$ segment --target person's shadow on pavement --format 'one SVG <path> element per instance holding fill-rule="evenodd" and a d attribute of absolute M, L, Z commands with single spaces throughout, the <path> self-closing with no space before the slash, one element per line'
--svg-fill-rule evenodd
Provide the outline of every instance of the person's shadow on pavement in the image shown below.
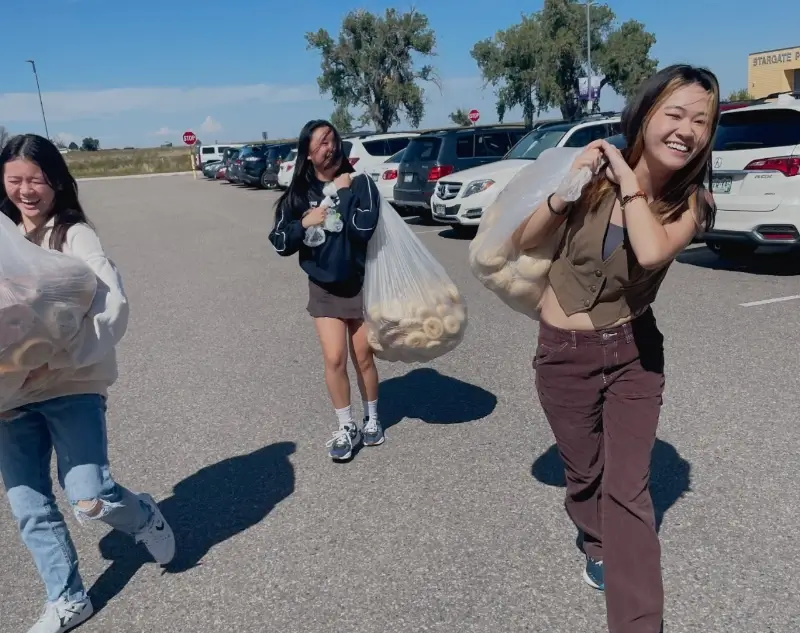
<path fill-rule="evenodd" d="M 381 382 L 379 388 L 379 415 L 383 428 L 387 429 L 397 424 L 405 418 L 419 419 L 429 424 L 456 424 L 474 421 L 484 418 L 492 413 L 497 403 L 497 396 L 478 386 L 442 374 L 431 368 L 418 368 L 404 375 Z"/>
<path fill-rule="evenodd" d="M 685 493 L 691 491 L 691 464 L 680 456 L 676 449 L 669 443 L 656 439 L 651 460 L 651 478 L 650 487 L 655 513 L 657 531 L 659 531 L 665 514 Z M 532 476 L 541 483 L 552 486 L 566 488 L 566 482 L 563 462 L 558 452 L 557 445 L 553 444 L 548 450 L 535 460 L 532 467 Z"/>
<path fill-rule="evenodd" d="M 164 569 L 166 573 L 181 573 L 201 564 L 204 557 L 213 547 L 261 522 L 277 504 L 292 494 L 295 482 L 294 469 L 288 457 L 295 452 L 296 446 L 292 441 L 272 444 L 248 454 L 232 457 L 204 468 L 180 482 L 173 488 L 173 495 L 160 502 L 159 507 L 174 531 L 176 542 L 176 557 Z M 136 546 L 130 536 L 113 530 L 100 541 L 99 548 L 104 559 L 113 561 L 95 583 L 89 592 L 96 612 L 101 609 L 126 586 L 143 564 L 152 561 L 144 546 Z"/>

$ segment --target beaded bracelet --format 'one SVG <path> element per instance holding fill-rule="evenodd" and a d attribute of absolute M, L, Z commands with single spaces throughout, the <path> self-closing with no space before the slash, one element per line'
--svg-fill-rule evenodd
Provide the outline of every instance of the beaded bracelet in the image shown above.
<path fill-rule="evenodd" d="M 623 197 L 621 201 L 621 208 L 624 209 L 627 204 L 636 199 L 639 198 L 647 199 L 647 194 L 640 190 L 633 194 L 629 195 Z"/>

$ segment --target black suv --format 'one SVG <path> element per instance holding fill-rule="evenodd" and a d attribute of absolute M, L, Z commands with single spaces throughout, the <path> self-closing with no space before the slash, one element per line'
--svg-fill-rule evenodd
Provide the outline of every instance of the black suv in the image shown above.
<path fill-rule="evenodd" d="M 277 187 L 277 177 L 281 162 L 286 158 L 292 149 L 296 148 L 296 143 L 267 144 L 264 150 L 250 157 L 244 158 L 242 179 L 249 184 L 267 189 L 273 189 Z"/>
<path fill-rule="evenodd" d="M 396 207 L 426 215 L 430 215 L 430 200 L 438 179 L 460 171 L 499 160 L 530 130 L 521 124 L 494 125 L 453 128 L 425 133 L 411 139 L 404 153 L 394 191 L 394 203 Z"/>

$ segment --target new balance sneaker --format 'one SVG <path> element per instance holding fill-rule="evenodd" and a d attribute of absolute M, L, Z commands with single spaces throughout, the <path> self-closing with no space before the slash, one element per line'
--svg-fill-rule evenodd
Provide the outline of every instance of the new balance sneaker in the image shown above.
<path fill-rule="evenodd" d="M 176 549 L 174 534 L 171 528 L 165 519 L 153 497 L 148 494 L 139 494 L 139 500 L 151 510 L 151 519 L 144 528 L 134 535 L 136 543 L 144 543 L 147 549 L 158 565 L 167 565 L 174 557 Z"/>
<path fill-rule="evenodd" d="M 372 419 L 367 416 L 364 418 L 363 425 L 363 440 L 365 446 L 377 446 L 382 444 L 385 440 L 384 432 L 380 423 L 377 419 Z"/>
<path fill-rule="evenodd" d="M 604 576 L 603 561 L 591 558 L 587 556 L 587 561 L 583 573 L 583 580 L 590 586 L 601 591 L 604 591 Z"/>
<path fill-rule="evenodd" d="M 29 629 L 28 633 L 63 633 L 70 630 L 88 620 L 94 613 L 92 604 L 90 599 L 87 597 L 80 601 L 68 601 L 62 598 L 53 603 L 48 603 L 38 621 Z"/>
<path fill-rule="evenodd" d="M 335 461 L 345 461 L 350 459 L 354 449 L 358 447 L 362 440 L 361 434 L 356 424 L 349 424 L 342 427 L 335 431 L 332 438 L 327 442 L 326 446 L 329 450 L 329 456 Z"/>

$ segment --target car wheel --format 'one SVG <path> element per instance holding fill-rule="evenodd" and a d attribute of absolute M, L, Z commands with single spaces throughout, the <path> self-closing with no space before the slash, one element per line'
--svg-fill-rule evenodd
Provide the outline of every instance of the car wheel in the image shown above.
<path fill-rule="evenodd" d="M 707 240 L 706 245 L 709 249 L 720 257 L 728 259 L 736 259 L 746 257 L 752 255 L 755 251 L 757 247 L 755 245 L 738 243 L 733 243 L 719 242 L 711 240 Z"/>
<path fill-rule="evenodd" d="M 274 184 L 269 180 L 267 176 L 266 170 L 261 176 L 260 182 L 262 189 L 275 189 Z"/>

